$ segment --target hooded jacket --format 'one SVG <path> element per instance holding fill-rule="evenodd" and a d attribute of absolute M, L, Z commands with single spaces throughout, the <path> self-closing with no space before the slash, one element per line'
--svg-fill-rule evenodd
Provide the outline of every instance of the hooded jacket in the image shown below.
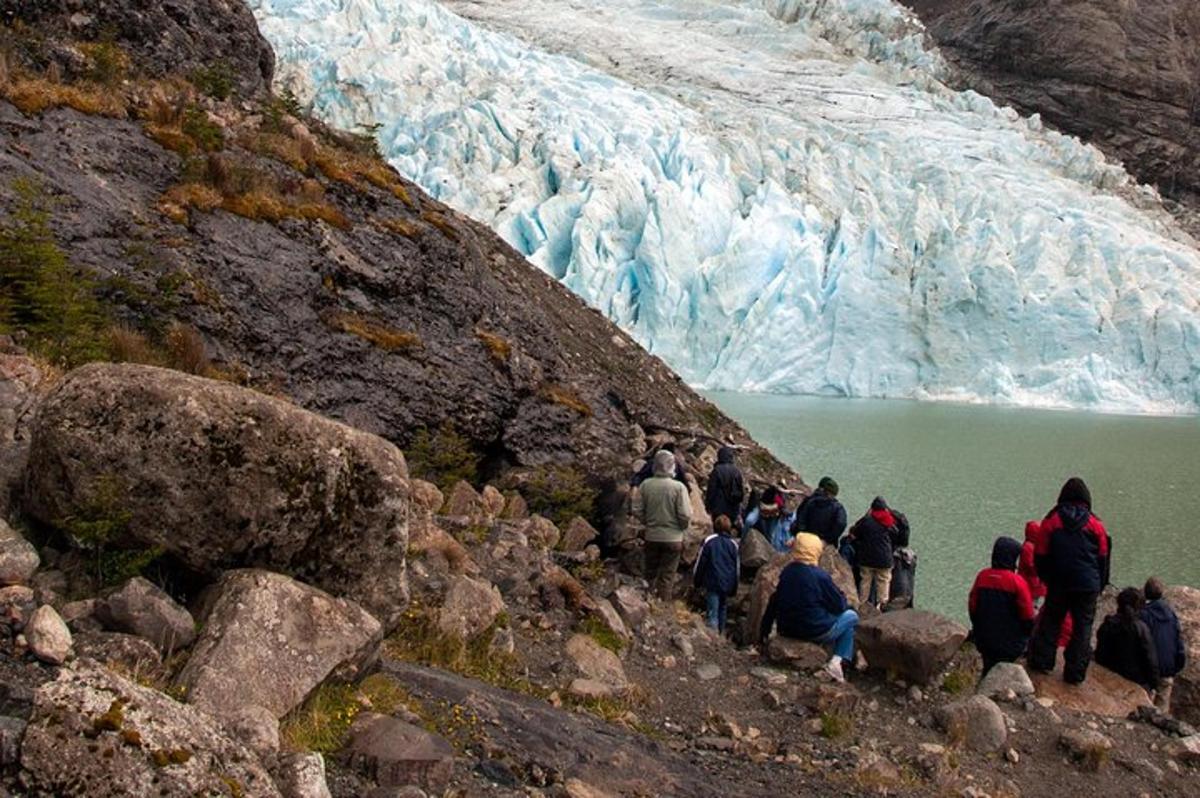
<path fill-rule="evenodd" d="M 827 544 L 836 546 L 847 525 L 847 515 L 844 507 L 837 498 L 819 489 L 803 500 L 796 512 L 792 528 L 793 535 L 805 531 L 815 534 Z"/>
<path fill-rule="evenodd" d="M 704 590 L 730 597 L 736 594 L 740 578 L 740 560 L 738 543 L 727 534 L 713 533 L 706 538 L 694 567 L 693 580 L 695 586 Z"/>
<path fill-rule="evenodd" d="M 1182 671 L 1186 664 L 1186 655 L 1178 618 L 1173 609 L 1165 599 L 1158 599 L 1147 604 L 1140 613 L 1140 617 L 1149 630 L 1156 651 L 1160 675 L 1163 679 L 1173 677 Z"/>
<path fill-rule="evenodd" d="M 741 517 L 741 510 L 745 495 L 745 485 L 743 475 L 734 462 L 734 451 L 728 447 L 723 447 L 719 450 L 717 463 L 709 477 L 705 497 L 705 506 L 711 516 L 725 515 L 735 524 Z"/>
<path fill-rule="evenodd" d="M 850 531 L 849 536 L 853 539 L 857 565 L 861 567 L 876 568 L 892 568 L 894 563 L 894 549 L 909 544 L 909 526 L 906 518 L 902 513 L 890 509 L 878 498 L 873 504 L 871 510 L 858 521 Z"/>
<path fill-rule="evenodd" d="M 668 451 L 658 451 L 653 462 L 653 476 L 642 483 L 632 505 L 633 514 L 642 521 L 646 529 L 645 538 L 647 542 L 660 543 L 681 543 L 691 519 L 691 504 L 687 489 L 684 484 L 674 478 L 676 463 L 674 454 Z"/>
<path fill-rule="evenodd" d="M 1035 564 L 1037 574 L 1051 591 L 1099 593 L 1109 581 L 1110 538 L 1102 522 L 1091 513 L 1089 504 L 1078 501 L 1070 501 L 1057 505 L 1041 523 L 1039 537 L 1035 545 Z"/>
<path fill-rule="evenodd" d="M 1028 521 L 1025 527 L 1025 540 L 1022 546 L 1018 569 L 1018 573 L 1025 579 L 1035 600 L 1046 597 L 1047 587 L 1038 575 L 1035 563 L 1035 556 L 1037 544 L 1041 534 L 1040 524 L 1035 521 Z"/>
<path fill-rule="evenodd" d="M 976 647 L 985 658 L 1003 661 L 1014 661 L 1025 652 L 1033 627 L 1035 615 L 1032 598 L 1027 582 L 1016 572 L 1022 545 L 1012 538 L 999 537 L 993 547 L 991 566 L 978 574 L 970 592 L 968 605 Z"/>

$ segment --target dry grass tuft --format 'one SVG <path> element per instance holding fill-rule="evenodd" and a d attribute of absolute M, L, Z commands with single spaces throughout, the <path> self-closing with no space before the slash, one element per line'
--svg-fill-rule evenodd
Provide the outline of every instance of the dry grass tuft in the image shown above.
<path fill-rule="evenodd" d="M 544 398 L 551 402 L 568 408 L 585 417 L 590 417 L 594 414 L 592 408 L 575 393 L 569 389 L 562 386 L 550 384 L 543 387 L 541 393 Z"/>
<path fill-rule="evenodd" d="M 410 220 L 395 218 L 389 219 L 381 219 L 377 220 L 377 224 L 382 228 L 393 233 L 409 239 L 416 239 L 421 235 L 422 229 L 419 225 Z"/>
<path fill-rule="evenodd" d="M 421 212 L 421 218 L 427 223 L 441 231 L 450 241 L 457 242 L 460 237 L 457 227 L 448 219 L 446 215 L 438 211 L 428 209 Z"/>
<path fill-rule="evenodd" d="M 51 108 L 67 107 L 88 115 L 123 119 L 128 113 L 124 96 L 101 85 L 86 83 L 71 85 L 62 84 L 45 78 L 18 77 L 10 75 L 8 79 L 0 84 L 0 94 L 26 115 L 36 116 Z"/>
<path fill-rule="evenodd" d="M 333 328 L 357 336 L 386 351 L 405 352 L 422 346 L 421 338 L 413 333 L 400 331 L 378 322 L 355 314 L 342 312 L 328 317 L 327 324 Z"/>
<path fill-rule="evenodd" d="M 512 353 L 512 345 L 508 340 L 496 334 L 487 331 L 476 329 L 476 336 L 481 342 L 494 360 L 501 364 L 507 363 Z"/>

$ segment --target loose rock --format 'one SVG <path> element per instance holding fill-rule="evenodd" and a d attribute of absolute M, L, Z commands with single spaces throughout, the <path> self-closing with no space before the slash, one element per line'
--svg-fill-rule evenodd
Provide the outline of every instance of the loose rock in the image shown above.
<path fill-rule="evenodd" d="M 320 753 L 297 753 L 280 756 L 274 770 L 276 784 L 284 798 L 331 798 L 331 794 L 327 785 L 325 763 Z"/>
<path fill-rule="evenodd" d="M 498 589 L 486 581 L 463 576 L 456 576 L 451 581 L 442 606 L 438 612 L 437 625 L 443 634 L 465 640 L 473 639 L 490 627 L 505 608 L 505 603 Z"/>
<path fill-rule="evenodd" d="M 72 647 L 72 637 L 68 628 L 56 611 L 50 605 L 43 605 L 35 610 L 25 626 L 24 632 L 31 652 L 39 659 L 50 664 L 59 665 L 66 661 Z"/>
<path fill-rule="evenodd" d="M 917 610 L 903 610 L 882 614 L 862 620 L 857 628 L 856 641 L 871 668 L 887 670 L 918 684 L 927 685 L 945 668 L 966 639 L 967 631 L 961 624 L 934 613 Z"/>
<path fill-rule="evenodd" d="M 938 708 L 934 714 L 937 723 L 953 741 L 964 743 L 973 750 L 981 752 L 992 752 L 1001 749 L 1007 740 L 1008 730 L 1003 712 L 992 700 L 984 696 L 976 695 L 962 701 L 952 703 Z"/>
<path fill-rule="evenodd" d="M 195 640 L 195 622 L 191 614 L 164 591 L 141 576 L 130 579 L 120 588 L 95 605 L 95 615 L 107 629 L 132 634 L 146 639 L 155 645 L 165 654 L 187 647 Z"/>
<path fill-rule="evenodd" d="M 628 680 L 620 660 L 614 653 L 603 647 L 589 636 L 578 633 L 568 640 L 564 650 L 584 677 L 622 690 L 628 686 Z"/>
<path fill-rule="evenodd" d="M 0 516 L 0 586 L 27 584 L 39 566 L 40 559 L 35 548 L 13 529 Z"/>
<path fill-rule="evenodd" d="M 994 665 L 977 686 L 976 693 L 994 699 L 1014 700 L 1007 697 L 1010 693 L 1015 698 L 1022 698 L 1032 696 L 1035 692 L 1034 685 L 1024 667 L 1016 663 L 1001 662 Z"/>
<path fill-rule="evenodd" d="M 454 750 L 445 740 L 397 718 L 370 713 L 365 713 L 357 718 L 352 726 L 350 742 L 343 753 L 348 766 L 386 787 L 393 786 L 418 785 L 428 791 L 439 795 L 446 787 L 453 772 Z"/>

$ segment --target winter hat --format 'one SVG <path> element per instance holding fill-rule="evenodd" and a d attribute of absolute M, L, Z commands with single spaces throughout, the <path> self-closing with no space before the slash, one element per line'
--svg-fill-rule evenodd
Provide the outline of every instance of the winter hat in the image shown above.
<path fill-rule="evenodd" d="M 1092 507 L 1092 500 L 1090 492 L 1088 488 L 1082 479 L 1078 477 L 1072 477 L 1065 482 L 1060 492 L 1058 499 L 1058 504 L 1084 504 L 1090 511 Z"/>
<path fill-rule="evenodd" d="M 797 534 L 792 543 L 792 551 L 794 559 L 804 564 L 817 565 L 820 559 L 824 546 L 823 541 L 817 536 L 810 533 L 802 532 Z"/>
<path fill-rule="evenodd" d="M 818 484 L 818 488 L 831 496 L 837 496 L 839 491 L 838 483 L 832 478 L 828 476 L 823 476 Z"/>
<path fill-rule="evenodd" d="M 721 447 L 718 452 L 717 463 L 730 464 L 734 463 L 735 455 L 734 450 L 729 447 Z"/>
<path fill-rule="evenodd" d="M 1011 537 L 1001 536 L 996 539 L 993 546 L 991 562 L 992 568 L 1007 570 L 1016 570 L 1021 550 L 1021 544 Z"/>
<path fill-rule="evenodd" d="M 661 477 L 673 477 L 675 473 L 676 459 L 673 452 L 665 450 L 661 450 L 654 456 L 653 471 L 654 476 Z"/>
<path fill-rule="evenodd" d="M 877 495 L 871 503 L 871 510 L 885 510 L 889 509 L 887 503 L 883 497 Z"/>

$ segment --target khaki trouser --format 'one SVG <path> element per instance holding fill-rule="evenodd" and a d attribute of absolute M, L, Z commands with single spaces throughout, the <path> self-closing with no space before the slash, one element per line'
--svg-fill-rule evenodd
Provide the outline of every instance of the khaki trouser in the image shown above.
<path fill-rule="evenodd" d="M 669 601 L 673 596 L 674 583 L 681 559 L 682 543 L 647 542 L 644 549 L 645 563 L 645 577 L 649 582 L 654 593 L 662 600 Z"/>
<path fill-rule="evenodd" d="M 1170 704 L 1174 681 L 1174 677 L 1160 678 L 1159 686 L 1154 697 L 1154 705 L 1161 711 L 1168 714 L 1170 713 Z"/>
<path fill-rule="evenodd" d="M 892 577 L 892 568 L 875 568 L 860 566 L 860 572 L 859 601 L 860 605 L 868 603 L 871 593 L 872 584 L 874 584 L 877 603 L 881 605 L 888 603 L 890 585 Z"/>

